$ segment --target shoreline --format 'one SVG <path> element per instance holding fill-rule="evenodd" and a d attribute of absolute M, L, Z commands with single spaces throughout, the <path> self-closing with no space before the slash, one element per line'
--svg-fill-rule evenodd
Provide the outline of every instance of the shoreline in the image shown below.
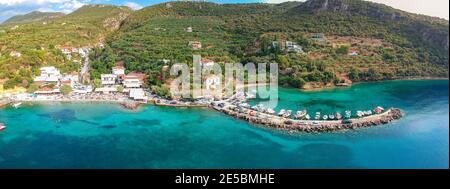
<path fill-rule="evenodd" d="M 384 80 L 366 81 L 362 81 L 354 82 L 351 84 L 347 86 L 339 86 L 335 85 L 329 86 L 325 86 L 318 88 L 305 89 L 299 88 L 287 87 L 285 88 L 290 88 L 299 90 L 305 92 L 316 92 L 324 90 L 329 90 L 339 88 L 347 88 L 351 87 L 356 84 L 371 83 L 383 82 L 398 81 L 418 81 L 423 80 L 423 81 L 442 80 L 449 80 L 449 78 L 447 77 L 413 77 L 411 78 L 401 78 Z"/>
<path fill-rule="evenodd" d="M 371 127 L 387 124 L 399 119 L 403 117 L 403 114 L 400 109 L 395 108 L 391 108 L 382 113 L 359 118 L 352 118 L 347 120 L 350 122 L 344 122 L 344 120 L 296 120 L 289 118 L 285 118 L 274 115 L 267 114 L 263 113 L 258 113 L 264 116 L 251 116 L 246 113 L 240 113 L 225 109 L 219 109 L 212 107 L 211 108 L 217 111 L 232 117 L 236 119 L 245 121 L 251 124 L 255 124 L 270 128 L 293 132 L 319 133 L 326 132 L 332 132 L 344 130 L 350 130 L 362 128 Z"/>

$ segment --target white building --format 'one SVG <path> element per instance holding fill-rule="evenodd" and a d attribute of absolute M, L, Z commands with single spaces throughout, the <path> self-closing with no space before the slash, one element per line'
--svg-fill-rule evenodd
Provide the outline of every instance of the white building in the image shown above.
<path fill-rule="evenodd" d="M 118 75 L 110 74 L 101 74 L 101 79 L 102 85 L 112 85 L 116 84 L 117 76 Z"/>
<path fill-rule="evenodd" d="M 143 89 L 139 88 L 140 89 L 130 89 L 129 93 L 129 97 L 135 100 L 147 100 L 147 97 Z"/>
<path fill-rule="evenodd" d="M 142 86 L 142 82 L 141 81 L 138 77 L 134 76 L 125 76 L 123 83 L 124 87 L 127 88 L 140 88 Z"/>
<path fill-rule="evenodd" d="M 125 68 L 122 66 L 116 66 L 112 68 L 112 73 L 116 75 L 124 75 L 125 73 Z"/>
<path fill-rule="evenodd" d="M 301 46 L 296 44 L 295 42 L 290 41 L 286 41 L 285 44 L 285 46 L 288 51 L 288 52 L 292 52 L 303 53 L 304 52 Z"/>
<path fill-rule="evenodd" d="M 58 82 L 61 75 L 59 71 L 59 70 L 52 66 L 48 67 L 42 67 L 40 70 L 40 76 L 37 76 L 34 80 L 34 81 L 39 82 Z"/>
<path fill-rule="evenodd" d="M 21 53 L 16 51 L 11 51 L 10 54 L 10 56 L 14 57 L 18 57 L 16 58 L 21 57 Z"/>

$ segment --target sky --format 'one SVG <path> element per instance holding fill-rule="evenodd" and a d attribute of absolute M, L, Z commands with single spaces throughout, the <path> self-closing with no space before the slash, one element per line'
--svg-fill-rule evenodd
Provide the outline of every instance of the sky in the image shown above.
<path fill-rule="evenodd" d="M 124 5 L 137 10 L 147 6 L 169 1 L 171 0 L 0 0 L 0 23 L 9 18 L 16 15 L 25 14 L 35 10 L 46 12 L 60 12 L 69 13 L 86 4 L 105 4 Z M 449 19 L 449 0 L 368 0 L 371 1 L 385 4 L 395 8 L 410 12 Z M 288 0 L 210 0 L 208 1 L 219 3 L 243 3 L 256 2 L 279 3 L 287 1 Z M 305 0 L 297 0 L 301 2 Z"/>

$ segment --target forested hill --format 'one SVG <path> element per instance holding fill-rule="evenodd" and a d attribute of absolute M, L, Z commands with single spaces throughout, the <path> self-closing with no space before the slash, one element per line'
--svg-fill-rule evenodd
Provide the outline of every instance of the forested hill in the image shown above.
<path fill-rule="evenodd" d="M 393 79 L 411 77 L 448 77 L 448 21 L 436 18 L 404 12 L 384 5 L 358 0 L 310 0 L 305 2 L 290 2 L 278 4 L 224 4 L 189 2 L 170 2 L 147 7 L 132 14 L 124 22 L 119 30 L 108 38 L 107 53 L 97 52 L 94 67 L 97 71 L 94 76 L 109 70 L 115 60 L 124 60 L 128 69 L 143 71 L 157 78 L 162 59 L 168 59 L 174 62 L 192 62 L 192 53 L 201 55 L 219 62 L 265 62 L 274 61 L 279 63 L 284 77 L 280 78 L 282 84 L 298 87 L 311 82 L 324 83 L 336 83 L 349 79 L 353 81 Z M 293 53 L 281 48 L 273 48 L 273 42 L 283 43 L 287 41 L 292 41 L 303 47 L 304 53 Z M 325 35 L 326 43 L 319 43 L 310 36 L 317 33 Z M 199 41 L 202 45 L 201 49 L 195 50 L 188 46 L 190 41 Z M 193 32 L 186 32 L 188 27 L 192 27 Z M 159 83 L 159 81 L 149 81 L 153 83 Z M 348 54 L 356 52 L 355 56 Z"/>
<path fill-rule="evenodd" d="M 47 12 L 33 11 L 33 12 L 23 15 L 18 15 L 10 18 L 3 22 L 3 24 L 20 24 L 34 22 L 41 21 L 45 21 L 61 17 L 65 15 L 64 13 L 54 12 Z"/>
<path fill-rule="evenodd" d="M 311 0 L 304 2 L 289 2 L 278 4 L 255 3 L 251 4 L 220 4 L 204 2 L 168 2 L 147 7 L 137 11 L 132 11 L 128 8 L 104 5 L 91 5 L 83 7 L 68 15 L 48 21 L 45 26 L 41 21 L 20 25 L 14 29 L 10 26 L 0 25 L 0 45 L 2 45 L 0 60 L 0 82 L 13 78 L 19 81 L 25 71 L 19 72 L 18 67 L 31 70 L 43 65 L 54 64 L 61 66 L 67 65 L 67 61 L 60 61 L 60 55 L 47 56 L 52 46 L 70 47 L 93 46 L 103 40 L 107 46 L 103 49 L 95 49 L 91 56 L 92 62 L 91 77 L 98 78 L 101 73 L 109 73 L 111 68 L 118 61 L 124 61 L 127 70 L 142 71 L 149 75 L 149 84 L 161 84 L 161 68 L 169 59 L 171 64 L 178 62 L 192 63 L 192 54 L 199 54 L 220 63 L 247 62 L 276 62 L 280 64 L 281 84 L 296 87 L 302 87 L 311 83 L 322 85 L 349 81 L 378 80 L 417 77 L 448 77 L 448 68 L 449 24 L 446 20 L 404 12 L 384 5 L 358 0 Z M 286 41 L 295 43 L 302 48 L 293 51 L 286 48 Z M 17 58 L 9 56 L 11 51 L 21 51 L 24 56 Z M 197 49 L 191 45 L 200 41 L 201 47 Z"/>

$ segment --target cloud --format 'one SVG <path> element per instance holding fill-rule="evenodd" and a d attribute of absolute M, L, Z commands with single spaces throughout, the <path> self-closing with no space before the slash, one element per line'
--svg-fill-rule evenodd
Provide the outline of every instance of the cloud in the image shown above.
<path fill-rule="evenodd" d="M 138 10 L 143 8 L 144 7 L 134 2 L 126 2 L 122 5 L 129 7 L 134 10 Z"/>
<path fill-rule="evenodd" d="M 44 12 L 60 12 L 69 13 L 73 11 L 90 2 L 92 0 L 0 0 L 0 23 L 9 18 L 16 15 L 29 13 L 29 12 L 37 10 Z"/>

